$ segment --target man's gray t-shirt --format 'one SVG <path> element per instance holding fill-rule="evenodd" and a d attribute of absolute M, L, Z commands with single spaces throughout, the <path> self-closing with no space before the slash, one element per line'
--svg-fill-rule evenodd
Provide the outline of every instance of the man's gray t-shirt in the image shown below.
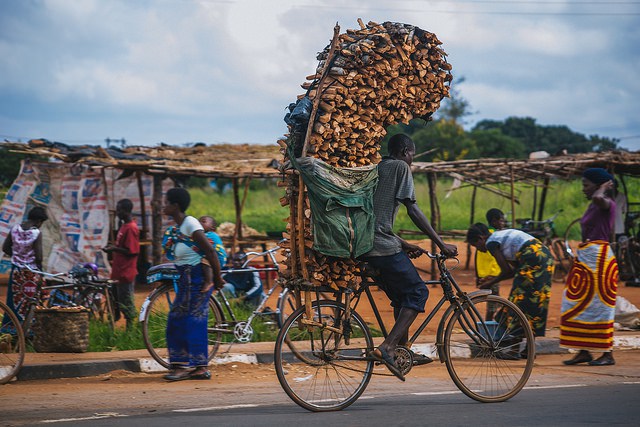
<path fill-rule="evenodd" d="M 406 162 L 388 157 L 384 157 L 378 165 L 378 174 L 379 178 L 373 201 L 375 218 L 374 248 L 364 256 L 389 256 L 400 252 L 402 248 L 397 236 L 393 232 L 393 226 L 399 207 L 404 200 L 408 199 L 414 202 L 416 200 L 414 183 L 410 167 Z"/>

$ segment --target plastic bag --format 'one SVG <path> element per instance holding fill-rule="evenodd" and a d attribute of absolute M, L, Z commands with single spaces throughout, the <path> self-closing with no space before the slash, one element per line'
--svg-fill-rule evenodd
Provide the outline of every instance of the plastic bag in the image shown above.
<path fill-rule="evenodd" d="M 296 102 L 289 105 L 290 112 L 285 115 L 284 120 L 287 125 L 291 126 L 294 132 L 305 132 L 309 121 L 313 106 L 312 107 L 312 102 L 307 95 Z"/>

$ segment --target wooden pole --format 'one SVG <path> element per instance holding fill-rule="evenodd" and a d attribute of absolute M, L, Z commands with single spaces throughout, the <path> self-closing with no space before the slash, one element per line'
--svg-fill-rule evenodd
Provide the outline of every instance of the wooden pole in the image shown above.
<path fill-rule="evenodd" d="M 160 264 L 162 259 L 162 239 L 164 231 L 162 228 L 162 199 L 163 195 L 162 186 L 162 176 L 158 175 L 153 175 L 153 189 L 151 205 L 152 215 L 152 260 L 155 265 Z"/>
<path fill-rule="evenodd" d="M 307 154 L 310 136 L 313 130 L 313 126 L 315 122 L 315 117 L 321 98 L 322 89 L 324 84 L 324 78 L 330 69 L 331 60 L 336 50 L 340 28 L 337 22 L 334 28 L 334 33 L 328 55 L 325 61 L 314 99 L 313 98 L 312 108 L 305 136 L 301 157 L 305 157 Z M 297 247 L 299 252 L 298 255 L 300 259 L 300 266 L 303 278 L 308 280 L 309 276 L 305 261 L 304 220 L 304 183 L 301 175 L 298 179 L 298 189 L 297 212 L 296 219 L 298 223 L 298 238 Z M 310 304 L 308 308 L 310 311 Z"/>
<path fill-rule="evenodd" d="M 475 220 L 475 209 L 477 189 L 477 186 L 474 185 L 473 187 L 471 203 L 470 221 L 470 225 L 474 224 Z M 466 245 L 467 249 L 467 258 L 465 268 L 467 271 L 470 267 L 471 250 L 471 246 L 468 242 Z"/>
<path fill-rule="evenodd" d="M 512 227 L 515 227 L 516 214 L 515 209 L 515 175 L 513 170 L 513 166 L 510 166 L 510 189 L 511 203 L 512 223 Z"/>
<path fill-rule="evenodd" d="M 546 198 L 548 190 L 550 183 L 550 179 L 547 175 L 544 180 L 541 196 L 540 201 L 540 205 L 538 215 L 538 221 L 542 221 L 544 217 L 544 210 L 546 202 Z"/>
<path fill-rule="evenodd" d="M 233 236 L 232 244 L 231 249 L 232 254 L 237 252 L 238 241 L 241 236 L 241 229 L 242 225 L 241 216 L 241 207 L 239 195 L 239 185 L 238 178 L 232 178 L 235 212 L 236 216 L 235 221 L 235 228 Z"/>
<path fill-rule="evenodd" d="M 141 221 L 140 240 L 144 241 L 148 240 L 148 228 L 145 196 L 144 195 L 144 189 L 142 181 L 142 171 L 136 171 L 136 178 L 139 195 L 141 216 Z M 142 274 L 146 274 L 146 268 L 148 267 L 149 255 L 149 246 L 145 244 L 140 246 L 140 255 L 138 258 L 138 269 Z"/>
<path fill-rule="evenodd" d="M 435 173 L 431 172 L 427 175 L 428 180 L 429 194 L 430 198 L 431 220 L 432 227 L 438 232 L 440 228 L 440 216 L 436 193 L 436 177 Z M 434 280 L 437 278 L 436 265 L 435 260 L 431 260 L 431 279 Z M 437 249 L 435 242 L 432 239 L 431 244 L 431 252 L 435 253 Z"/>

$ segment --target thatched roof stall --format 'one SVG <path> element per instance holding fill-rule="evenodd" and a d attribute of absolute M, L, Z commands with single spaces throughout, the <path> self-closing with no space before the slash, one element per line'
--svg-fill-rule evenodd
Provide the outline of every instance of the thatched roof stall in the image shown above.
<path fill-rule="evenodd" d="M 80 164 L 98 168 L 112 168 L 122 170 L 122 176 L 136 175 L 140 181 L 141 174 L 153 175 L 151 242 L 153 263 L 160 262 L 162 233 L 161 218 L 162 194 L 162 182 L 166 177 L 178 182 L 192 176 L 214 178 L 227 178 L 232 179 L 236 212 L 236 225 L 232 245 L 233 250 L 242 241 L 242 208 L 247 195 L 249 181 L 253 178 L 276 178 L 280 176 L 278 159 L 282 157 L 277 145 L 257 145 L 243 144 L 237 145 L 225 144 L 209 146 L 198 144 L 192 147 L 181 147 L 162 145 L 154 147 L 134 146 L 123 148 L 106 148 L 95 146 L 69 146 L 65 144 L 39 139 L 27 143 L 13 142 L 0 143 L 0 147 L 19 153 L 50 158 L 66 163 Z M 146 239 L 149 234 L 148 225 L 142 221 L 141 238 Z M 244 184 L 244 193 L 241 200 L 240 193 L 240 186 Z M 143 199 L 142 187 L 140 183 L 140 198 Z M 144 210 L 141 217 L 145 218 Z"/>
<path fill-rule="evenodd" d="M 522 182 L 532 185 L 534 189 L 534 216 L 537 209 L 537 220 L 543 220 L 547 192 L 552 178 L 569 180 L 580 177 L 583 170 L 590 167 L 600 167 L 605 168 L 620 178 L 624 192 L 627 193 L 624 176 L 640 177 L 640 152 L 612 151 L 614 152 L 576 154 L 525 160 L 503 159 L 483 159 L 428 163 L 415 162 L 412 167 L 414 174 L 426 174 L 428 178 L 431 208 L 431 220 L 435 230 L 440 230 L 439 206 L 435 189 L 437 175 L 446 175 L 459 180 L 466 186 L 473 186 L 470 214 L 470 224 L 475 222 L 475 202 L 477 189 L 480 188 L 510 199 L 512 212 L 515 218 L 515 204 L 519 202 L 514 190 L 515 182 Z M 508 184 L 511 190 L 507 192 L 496 186 L 500 184 Z M 541 191 L 538 201 L 537 191 L 539 187 Z"/>

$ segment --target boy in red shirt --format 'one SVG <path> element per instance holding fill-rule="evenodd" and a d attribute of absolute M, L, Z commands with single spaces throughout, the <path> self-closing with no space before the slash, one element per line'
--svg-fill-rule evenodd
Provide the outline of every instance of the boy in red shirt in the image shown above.
<path fill-rule="evenodd" d="M 133 327 L 136 315 L 136 311 L 134 303 L 134 286 L 137 273 L 137 260 L 139 252 L 139 230 L 137 224 L 132 217 L 133 203 L 128 199 L 121 199 L 116 206 L 116 214 L 121 223 L 116 239 L 115 244 L 110 244 L 103 248 L 104 252 L 112 254 L 112 268 L 111 279 L 118 281 L 112 288 L 115 300 L 116 322 L 120 317 L 120 312 L 125 316 L 127 331 Z"/>

